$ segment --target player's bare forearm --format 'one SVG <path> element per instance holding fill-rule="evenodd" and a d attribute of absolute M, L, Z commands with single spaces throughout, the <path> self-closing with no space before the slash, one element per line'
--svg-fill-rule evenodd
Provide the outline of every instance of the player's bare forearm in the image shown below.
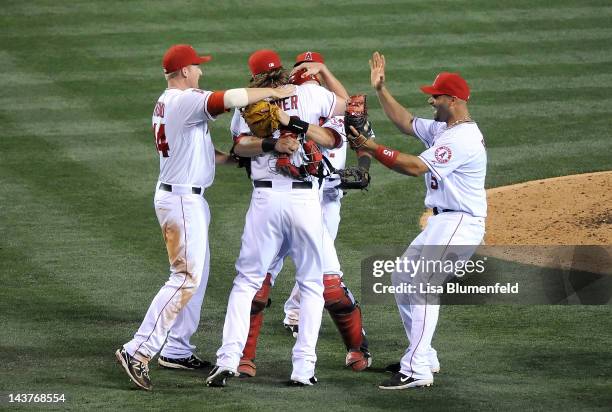
<path fill-rule="evenodd" d="M 234 147 L 234 153 L 239 156 L 244 157 L 251 157 L 256 156 L 263 153 L 262 145 L 263 139 L 253 136 L 242 136 L 236 143 Z"/>
<path fill-rule="evenodd" d="M 295 86 L 291 85 L 288 85 L 276 88 L 251 88 L 231 89 L 224 92 L 223 101 L 225 108 L 240 108 L 267 98 L 280 99 L 291 96 L 291 95 L 295 94 Z"/>
<path fill-rule="evenodd" d="M 339 96 L 336 96 L 336 102 L 333 113 L 331 114 L 334 116 L 342 116 L 344 115 L 346 111 L 347 99 L 344 98 Z"/>
<path fill-rule="evenodd" d="M 320 146 L 331 149 L 337 146 L 336 136 L 335 138 L 334 133 L 327 128 L 322 127 L 312 124 L 310 124 L 307 131 L 306 136 L 308 139 L 312 140 Z"/>
<path fill-rule="evenodd" d="M 380 162 L 392 170 L 402 174 L 416 177 L 427 173 L 429 170 L 426 164 L 419 158 L 413 155 L 400 152 L 397 151 L 378 144 L 369 139 L 359 150 L 369 153 Z"/>
<path fill-rule="evenodd" d="M 295 138 L 287 138 L 275 139 L 271 137 L 267 138 L 261 138 L 254 136 L 246 136 L 242 135 L 236 142 L 234 146 L 234 153 L 241 157 L 253 157 L 266 152 L 274 151 L 291 155 L 299 148 L 300 144 Z"/>
<path fill-rule="evenodd" d="M 215 164 L 222 165 L 234 165 L 237 163 L 233 157 L 228 153 L 223 152 L 216 149 L 215 150 Z"/>
<path fill-rule="evenodd" d="M 339 81 L 327 67 L 324 64 L 319 72 L 328 89 L 334 93 L 339 97 L 346 99 L 348 99 L 349 95 L 347 91 L 340 81 Z"/>
<path fill-rule="evenodd" d="M 333 148 L 337 146 L 336 138 L 332 131 L 326 128 L 321 127 L 317 125 L 311 124 L 307 124 L 306 137 L 312 140 L 319 145 L 326 148 Z M 278 113 L 278 119 L 280 123 L 284 126 L 288 126 L 292 118 L 284 111 L 280 110 Z M 300 131 L 294 130 L 295 133 Z"/>
<path fill-rule="evenodd" d="M 391 94 L 385 86 L 383 86 L 377 91 L 377 95 L 383 109 L 388 118 L 392 121 L 401 132 L 410 135 L 414 135 L 412 126 L 413 114 L 411 113 L 398 102 Z"/>

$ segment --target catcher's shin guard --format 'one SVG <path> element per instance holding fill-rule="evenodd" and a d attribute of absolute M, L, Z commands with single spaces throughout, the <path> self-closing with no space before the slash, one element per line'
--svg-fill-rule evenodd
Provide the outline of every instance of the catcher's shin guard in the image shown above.
<path fill-rule="evenodd" d="M 243 360 L 251 361 L 251 364 L 256 355 L 257 342 L 263 322 L 264 309 L 269 305 L 269 296 L 272 284 L 271 283 L 271 276 L 268 272 L 261 287 L 257 292 L 253 299 L 251 307 L 250 326 L 249 332 L 242 356 L 241 365 Z M 254 365 L 249 368 L 253 371 L 250 373 L 245 370 L 243 371 L 239 369 L 240 374 L 244 373 L 250 376 L 255 376 L 255 370 Z"/>
<path fill-rule="evenodd" d="M 325 306 L 339 331 L 347 350 L 352 351 L 360 351 L 364 342 L 362 323 L 361 311 L 351 293 L 343 283 L 340 275 L 324 275 L 324 294 Z"/>

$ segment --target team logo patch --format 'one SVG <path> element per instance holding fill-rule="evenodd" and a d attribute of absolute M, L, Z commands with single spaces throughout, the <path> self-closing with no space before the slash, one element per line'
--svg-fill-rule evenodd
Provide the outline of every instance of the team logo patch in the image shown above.
<path fill-rule="evenodd" d="M 437 162 L 443 164 L 448 162 L 452 157 L 452 152 L 450 148 L 445 146 L 439 146 L 435 151 L 435 158 Z"/>

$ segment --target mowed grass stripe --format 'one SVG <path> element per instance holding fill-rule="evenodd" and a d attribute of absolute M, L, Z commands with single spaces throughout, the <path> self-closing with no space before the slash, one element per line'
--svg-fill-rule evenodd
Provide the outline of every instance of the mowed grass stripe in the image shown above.
<path fill-rule="evenodd" d="M 387 58 L 387 72 L 392 75 L 399 73 L 413 73 L 417 71 L 436 70 L 443 67 L 463 70 L 489 68 L 501 68 L 510 73 L 513 69 L 546 67 L 553 64 L 572 65 L 607 64 L 612 62 L 611 48 L 602 46 L 599 50 L 581 48 L 577 45 L 571 52 L 560 50 L 548 53 L 543 51 L 516 51 L 491 55 L 481 50 L 475 53 L 455 48 L 453 53 L 449 53 L 436 57 L 432 55 L 414 55 L 395 48 L 379 49 Z M 122 70 L 117 73 L 121 76 L 142 76 L 146 78 L 161 78 L 160 60 L 161 50 L 158 56 L 145 61 L 128 59 L 101 59 L 101 63 L 112 65 L 115 64 Z M 217 79 L 227 77 L 229 73 L 236 73 L 231 76 L 239 76 L 246 85 L 248 81 L 248 68 L 246 64 L 249 52 L 241 56 L 219 57 L 213 62 L 205 66 L 205 71 L 210 78 Z M 329 63 L 335 74 L 350 77 L 357 73 L 369 78 L 368 60 L 375 48 L 370 48 L 355 55 L 353 59 L 335 58 L 335 54 L 321 50 L 323 54 L 328 56 Z M 301 49 L 294 49 L 294 53 L 284 52 L 281 57 L 286 61 L 291 62 Z M 101 72 L 92 69 L 92 77 Z M 85 70 L 80 70 L 76 73 L 84 74 Z M 251 52 L 257 48 L 252 47 Z"/>
<path fill-rule="evenodd" d="M 11 96 L 15 99 L 32 99 L 37 95 L 44 99 L 48 98 L 22 86 L 36 86 L 52 84 L 67 90 L 81 90 L 86 86 L 92 87 L 92 82 L 99 91 L 98 95 L 109 96 L 113 94 L 128 82 L 136 86 L 130 93 L 124 93 L 124 97 L 134 100 L 149 96 L 157 97 L 158 92 L 166 85 L 159 68 L 147 66 L 137 81 L 134 80 L 137 68 L 117 71 L 108 71 L 97 68 L 86 70 L 79 69 L 71 72 L 70 77 L 54 78 L 47 76 L 40 76 L 30 73 L 26 76 L 21 73 L 0 73 L 0 80 L 5 83 L 3 90 L 7 96 Z M 499 87 L 520 90 L 519 82 L 525 85 L 525 89 L 533 89 L 538 83 L 551 88 L 563 88 L 563 79 L 569 88 L 588 86 L 589 78 L 593 78 L 594 83 L 600 81 L 607 82 L 610 75 L 609 62 L 591 63 L 577 63 L 570 64 L 543 64 L 526 71 L 524 66 L 519 64 L 468 68 L 464 73 L 477 75 L 469 78 L 473 88 L 485 83 L 487 91 L 498 91 Z M 246 86 L 248 79 L 248 69 L 244 60 L 224 55 L 216 57 L 215 62 L 206 67 L 201 86 L 205 88 Z M 390 58 L 387 70 L 390 74 L 385 82 L 395 95 L 410 94 L 410 89 L 432 81 L 432 77 L 435 72 L 428 68 L 416 69 L 407 68 L 395 69 L 394 58 Z M 328 64 L 332 71 L 345 75 L 340 80 L 347 85 L 359 84 L 367 92 L 369 88 L 369 68 L 367 64 L 368 55 L 364 59 L 351 60 L 350 65 L 357 64 L 362 67 L 362 71 L 346 72 L 335 56 Z M 215 67 L 219 61 L 233 62 L 234 70 L 219 71 Z M 93 99 L 89 104 L 95 104 L 99 99 Z"/>
<path fill-rule="evenodd" d="M 36 136 L 61 147 L 63 152 L 73 161 L 91 169 L 93 173 L 103 175 L 112 174 L 115 169 L 117 174 L 141 171 L 143 166 L 155 161 L 156 154 L 153 148 L 151 126 L 147 117 L 136 117 L 131 120 L 118 120 L 101 112 L 93 106 L 95 100 L 88 95 L 81 96 L 57 85 L 51 76 L 44 76 L 23 64 L 19 64 L 17 58 L 6 59 L 8 70 L 20 73 L 26 79 L 32 74 L 34 78 L 47 78 L 50 82 L 31 89 L 26 89 L 21 94 L 7 99 L 2 106 L 2 114 L 7 120 L 4 137 L 19 141 L 23 135 Z M 111 186 L 119 190 L 133 191 L 138 187 L 131 185 L 122 188 L 118 182 Z M 153 177 L 146 186 L 146 190 L 153 187 Z M 85 160 L 79 156 L 84 152 L 89 154 Z M 139 193 L 143 192 L 144 188 L 140 188 Z M 15 111 L 14 107 L 23 109 Z"/>
<path fill-rule="evenodd" d="M 26 223 L 12 225 L 9 231 L 12 236 L 29 249 L 29 260 L 65 282 L 64 287 L 80 291 L 103 305 L 104 299 L 96 300 L 107 293 L 103 285 L 116 281 L 125 285 L 150 284 L 150 279 L 158 279 L 163 282 L 167 274 L 160 270 L 160 264 L 164 264 L 163 245 L 152 207 L 152 187 L 144 194 L 140 194 L 141 190 L 130 191 L 123 188 L 111 169 L 106 175 L 92 173 L 85 165 L 64 157 L 62 148 L 35 137 L 23 137 L 19 146 L 12 146 L 3 153 L 4 160 L 0 166 L 2 173 L 13 185 L 12 191 L 28 207 L 26 213 L 11 202 L 2 211 L 6 221 Z M 135 173 L 122 178 L 124 184 L 130 178 L 136 188 L 142 188 L 142 177 Z M 144 288 L 125 291 L 130 296 L 148 296 Z M 107 303 L 111 306 L 120 304 L 124 296 L 115 296 Z M 38 216 L 40 221 L 32 220 L 32 216 Z M 17 266 L 12 270 L 19 271 L 24 269 Z"/>
<path fill-rule="evenodd" d="M 31 1 L 26 5 L 22 2 L 13 0 L 11 6 L 7 5 L 7 15 L 13 17 L 25 17 L 30 18 L 38 16 L 42 17 L 58 16 L 72 17 L 76 15 L 80 18 L 93 17 L 102 17 L 113 18 L 129 16 L 134 13 L 141 14 L 152 3 L 147 0 L 125 2 L 120 0 L 108 0 L 102 8 L 97 3 L 87 0 L 73 1 L 69 4 L 57 3 L 50 3 L 45 0 L 37 0 Z M 279 4 L 274 0 L 268 0 L 221 2 L 210 0 L 201 0 L 200 4 L 207 14 L 221 17 L 227 15 L 227 12 L 248 11 L 266 6 L 275 7 Z M 322 6 L 342 8 L 347 5 L 380 6 L 382 2 L 369 0 L 336 0 L 331 4 L 324 0 L 311 0 L 308 2 L 292 4 L 288 11 L 281 8 L 275 11 L 291 14 L 298 10 L 320 11 Z M 384 0 L 384 5 L 422 4 L 422 0 Z M 190 0 L 179 0 L 172 3 L 177 7 L 185 7 L 194 5 Z M 149 13 L 153 17 L 158 17 L 157 13 Z M 488 2 L 482 2 L 484 6 Z M 169 14 L 173 10 L 167 10 Z"/>
<path fill-rule="evenodd" d="M 338 7 L 338 13 L 334 13 L 334 7 L 313 8 L 309 14 L 310 19 L 305 19 L 301 16 L 297 17 L 291 9 L 275 13 L 273 17 L 259 17 L 255 19 L 249 19 L 253 10 L 247 7 L 234 9 L 231 13 L 220 13 L 217 7 L 210 7 L 210 13 L 207 19 L 185 16 L 175 19 L 166 16 L 156 19 L 152 16 L 136 24 L 130 16 L 131 24 L 120 25 L 126 19 L 124 14 L 110 15 L 92 15 L 88 20 L 85 15 L 78 21 L 66 17 L 61 25 L 46 25 L 46 20 L 32 27 L 31 31 L 20 33 L 14 37 L 29 37 L 40 35 L 80 36 L 112 34 L 157 33 L 161 31 L 196 30 L 202 34 L 216 34 L 231 29 L 231 22 L 241 21 L 242 28 L 257 28 L 256 36 L 284 27 L 297 30 L 308 29 L 315 31 L 353 29 L 357 26 L 363 30 L 380 25 L 382 21 L 388 26 L 398 26 L 408 30 L 423 29 L 432 15 L 431 11 L 415 8 L 408 13 L 398 13 L 396 8 L 379 4 L 359 10 Z M 572 22 L 608 18 L 612 15 L 612 7 L 546 7 L 542 8 L 498 8 L 484 11 L 437 9 L 435 14 L 437 24 L 445 24 L 457 27 L 466 26 L 510 24 L 514 26 L 534 22 L 551 25 L 562 21 L 567 26 L 571 27 Z M 7 23 L 17 24 L 19 18 L 15 18 Z M 315 17 L 318 23 L 315 27 L 311 22 Z M 338 19 L 337 15 L 343 15 L 344 19 Z"/>
<path fill-rule="evenodd" d="M 398 50 L 409 49 L 417 54 L 429 50 L 433 47 L 448 46 L 460 46 L 499 45 L 503 48 L 514 48 L 523 44 L 530 44 L 534 45 L 543 52 L 548 52 L 549 48 L 558 44 L 558 48 L 569 45 L 563 42 L 600 42 L 612 39 L 612 29 L 608 27 L 587 27 L 589 28 L 546 30 L 540 29 L 500 31 L 471 31 L 467 33 L 441 32 L 435 36 L 420 34 L 407 36 L 403 35 L 385 36 L 385 41 L 381 44 L 380 39 L 362 35 L 353 38 L 354 43 L 350 48 L 351 53 L 345 54 L 341 60 L 334 54 L 334 60 L 344 64 L 353 55 L 355 50 L 364 50 L 389 49 L 389 45 L 393 45 L 392 50 Z M 159 43 L 137 48 L 133 45 L 121 44 L 89 47 L 90 54 L 99 58 L 124 59 L 159 59 L 159 53 L 164 51 L 169 45 L 163 43 Z M 291 52 L 295 50 L 317 50 L 323 53 L 326 51 L 347 50 L 346 43 L 343 39 L 320 39 L 316 40 L 308 39 L 299 36 L 273 46 L 278 53 Z M 223 49 L 216 52 L 215 45 L 203 45 L 202 47 L 215 56 L 233 54 L 247 54 L 254 51 L 252 41 L 236 40 L 232 42 L 225 42 Z M 500 52 L 497 48 L 488 52 Z"/>
<path fill-rule="evenodd" d="M 491 90 L 484 88 L 483 82 L 477 78 L 469 79 L 472 86 L 471 106 L 478 109 L 482 106 L 496 114 L 500 112 L 507 113 L 506 105 L 545 102 L 538 111 L 544 114 L 553 114 L 560 108 L 555 104 L 560 102 L 569 106 L 576 106 L 564 110 L 570 110 L 576 114 L 578 110 L 608 112 L 612 110 L 602 105 L 584 105 L 594 99 L 606 99 L 612 92 L 612 75 L 590 80 L 586 76 L 581 84 L 571 84 L 567 87 L 563 87 L 565 79 L 558 79 L 557 83 L 550 84 L 537 81 L 538 87 L 534 84 L 524 85 L 520 82 L 502 82 Z M 32 100 L 12 102 L 15 107 L 7 112 L 16 123 L 33 119 L 19 130 L 33 134 L 51 136 L 55 135 L 70 136 L 84 135 L 85 140 L 91 139 L 91 134 L 96 135 L 95 140 L 100 138 L 100 130 L 111 133 L 116 131 L 127 137 L 140 139 L 144 133 L 150 130 L 147 111 L 144 119 L 122 120 L 97 120 L 92 116 L 92 110 L 73 107 L 70 111 L 66 111 L 67 106 L 75 104 L 79 100 L 67 100 L 62 96 L 50 96 L 40 101 Z M 432 82 L 423 80 L 422 83 L 399 85 L 389 90 L 399 90 L 394 95 L 398 98 L 419 104 L 428 98 L 416 86 Z M 98 102 L 96 112 L 104 112 L 117 108 L 111 102 Z M 230 115 L 219 117 L 218 122 L 223 123 L 230 120 Z M 78 116 L 82 121 L 68 123 L 70 116 Z M 11 105 L 11 99 L 0 99 L 0 104 Z M 141 101 L 146 102 L 150 97 L 146 95 L 139 95 Z M 376 107 L 377 103 L 373 101 L 370 106 Z M 64 129 L 60 127 L 62 123 L 67 123 Z M 500 97 L 503 93 L 503 99 L 500 103 Z"/>

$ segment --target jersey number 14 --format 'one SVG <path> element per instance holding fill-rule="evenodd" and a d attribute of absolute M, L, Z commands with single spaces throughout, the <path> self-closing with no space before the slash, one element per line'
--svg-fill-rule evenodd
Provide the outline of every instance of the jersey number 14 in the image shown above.
<path fill-rule="evenodd" d="M 156 126 L 154 126 L 154 130 L 156 147 L 158 152 L 160 152 L 163 157 L 169 157 L 169 145 L 168 145 L 165 133 L 165 124 L 161 123 Z"/>

